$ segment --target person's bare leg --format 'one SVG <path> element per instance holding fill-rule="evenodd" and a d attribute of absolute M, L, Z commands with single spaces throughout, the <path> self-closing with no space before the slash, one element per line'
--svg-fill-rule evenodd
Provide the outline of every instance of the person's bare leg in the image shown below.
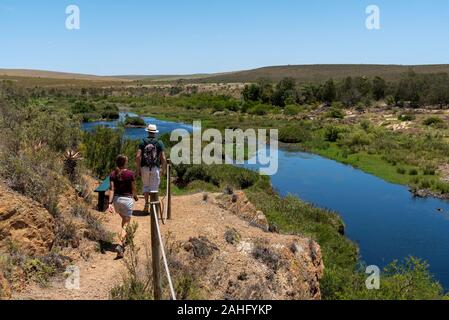
<path fill-rule="evenodd" d="M 125 244 L 127 233 L 127 229 L 130 223 L 131 219 L 130 217 L 122 217 L 122 229 L 120 237 L 120 240 L 123 246 L 125 246 Z"/>
<path fill-rule="evenodd" d="M 145 194 L 144 192 L 145 202 L 144 213 L 148 213 L 149 211 L 149 194 L 147 191 Z"/>
<path fill-rule="evenodd" d="M 122 228 L 120 236 L 120 239 L 119 239 L 121 243 L 122 244 L 117 247 L 117 259 L 120 259 L 124 257 L 125 248 L 127 237 L 127 229 L 130 223 L 131 219 L 130 217 L 122 217 Z"/>

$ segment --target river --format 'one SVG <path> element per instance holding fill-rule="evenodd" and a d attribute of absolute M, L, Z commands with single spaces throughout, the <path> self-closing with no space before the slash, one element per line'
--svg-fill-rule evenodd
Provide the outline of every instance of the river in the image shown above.
<path fill-rule="evenodd" d="M 445 288 L 449 291 L 449 202 L 433 198 L 414 198 L 405 186 L 393 184 L 349 166 L 312 154 L 283 149 L 279 150 L 279 170 L 272 178 L 273 187 L 282 195 L 293 194 L 305 201 L 322 208 L 327 208 L 338 212 L 342 217 L 346 225 L 346 235 L 359 245 L 362 258 L 366 264 L 382 267 L 396 259 L 400 260 L 409 256 L 420 257 L 430 263 L 430 270 Z M 158 125 L 161 135 L 178 128 L 192 130 L 191 126 L 147 117 L 144 121 Z M 144 130 L 132 128 L 125 131 L 127 138 L 135 140 L 143 138 L 147 135 Z M 117 122 L 97 122 L 82 125 L 85 130 L 91 130 L 100 124 L 115 128 Z M 253 165 L 248 168 L 257 169 Z"/>

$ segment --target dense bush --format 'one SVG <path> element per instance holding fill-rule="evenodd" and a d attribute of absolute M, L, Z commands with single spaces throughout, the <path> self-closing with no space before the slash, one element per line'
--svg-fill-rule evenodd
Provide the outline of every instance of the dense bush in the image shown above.
<path fill-rule="evenodd" d="M 329 118 L 342 119 L 345 117 L 343 110 L 333 107 L 328 111 L 327 115 Z"/>
<path fill-rule="evenodd" d="M 185 186 L 195 181 L 203 181 L 217 187 L 233 186 L 238 189 L 246 189 L 252 186 L 258 182 L 260 177 L 259 177 L 258 173 L 251 171 L 245 171 L 231 165 L 187 165 L 182 164 L 176 165 L 174 167 L 178 181 L 177 183 L 182 186 Z"/>
<path fill-rule="evenodd" d="M 121 154 L 127 155 L 129 159 L 129 167 L 135 170 L 135 157 L 138 147 L 139 142 L 133 141 L 125 140 L 123 136 L 124 131 L 123 128 L 116 129 L 112 129 L 104 127 L 97 127 L 93 132 L 87 133 L 89 132 L 84 133 L 81 150 L 87 165 L 98 177 L 106 177 L 115 167 L 115 160 L 118 155 Z"/>
<path fill-rule="evenodd" d="M 127 116 L 125 119 L 124 124 L 126 126 L 135 126 L 142 127 L 146 126 L 145 120 L 140 117 L 131 117 Z"/>
<path fill-rule="evenodd" d="M 249 114 L 260 115 L 258 116 L 265 115 L 270 112 L 270 111 L 272 108 L 272 106 L 263 104 L 256 104 L 255 106 L 251 107 L 248 111 Z"/>
<path fill-rule="evenodd" d="M 329 126 L 325 128 L 325 132 L 324 135 L 326 141 L 331 142 L 336 142 L 339 138 L 342 131 L 340 128 L 333 126 Z"/>
<path fill-rule="evenodd" d="M 66 182 L 63 178 L 63 170 L 60 153 L 76 147 L 80 138 L 79 122 L 73 120 L 64 112 L 53 112 L 43 111 L 38 108 L 25 105 L 17 105 L 13 107 L 8 101 L 1 101 L 0 106 L 0 133 L 2 137 L 0 141 L 0 160 L 2 164 L 0 168 L 0 176 L 10 188 L 27 196 L 42 204 L 53 214 L 57 214 L 57 197 Z"/>
<path fill-rule="evenodd" d="M 441 118 L 437 117 L 429 117 L 423 121 L 423 124 L 427 126 L 430 126 L 442 124 L 444 122 Z"/>
<path fill-rule="evenodd" d="M 416 116 L 412 114 L 402 114 L 398 116 L 398 120 L 406 122 L 404 121 L 412 121 L 416 119 Z"/>
<path fill-rule="evenodd" d="M 298 115 L 301 111 L 301 107 L 297 105 L 287 105 L 284 110 L 284 113 L 289 116 L 293 116 Z"/>
<path fill-rule="evenodd" d="M 78 101 L 74 103 L 71 108 L 71 112 L 74 114 L 93 113 L 97 112 L 96 111 L 96 108 L 94 104 L 89 102 L 83 101 Z"/>
<path fill-rule="evenodd" d="M 81 100 L 77 100 L 79 101 L 72 102 L 70 109 L 72 114 L 81 116 L 83 122 L 87 122 L 101 120 L 115 120 L 119 119 L 119 111 L 118 107 L 114 104 L 108 103 L 96 102 Z"/>
<path fill-rule="evenodd" d="M 299 124 L 295 125 L 289 125 L 280 129 L 279 132 L 279 141 L 286 143 L 297 143 L 306 142 L 311 138 L 311 134 L 308 127 L 303 124 Z"/>
<path fill-rule="evenodd" d="M 348 107 L 357 107 L 362 110 L 371 105 L 372 100 L 379 101 L 387 98 L 388 105 L 417 107 L 427 105 L 447 106 L 449 102 L 449 77 L 448 73 L 430 74 L 417 74 L 411 70 L 406 74 L 402 75 L 401 80 L 394 82 L 388 82 L 377 76 L 372 79 L 365 77 L 348 77 L 340 81 L 329 80 L 321 83 L 310 83 L 299 86 L 293 79 L 288 78 L 284 79 L 274 86 L 268 82 L 262 81 L 246 86 L 242 94 L 244 101 L 260 101 L 264 103 L 269 103 L 281 107 L 291 104 L 300 103 L 311 104 L 318 102 L 330 105 L 337 101 Z"/>

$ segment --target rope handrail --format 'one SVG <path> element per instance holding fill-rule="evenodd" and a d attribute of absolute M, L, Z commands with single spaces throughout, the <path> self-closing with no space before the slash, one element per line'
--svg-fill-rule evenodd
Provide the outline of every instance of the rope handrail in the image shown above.
<path fill-rule="evenodd" d="M 158 220 L 159 220 L 157 214 L 157 208 L 156 204 L 159 204 L 159 202 L 157 203 L 152 203 L 152 214 L 155 216 L 153 217 L 155 222 L 156 230 L 159 242 L 165 269 L 168 281 L 170 292 L 172 299 L 172 300 L 176 300 L 176 296 L 168 264 L 168 261 L 166 255 L 163 241 Z"/>

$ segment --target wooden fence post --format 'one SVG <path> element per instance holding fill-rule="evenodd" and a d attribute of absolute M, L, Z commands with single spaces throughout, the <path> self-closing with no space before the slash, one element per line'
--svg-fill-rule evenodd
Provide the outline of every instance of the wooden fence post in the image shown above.
<path fill-rule="evenodd" d="M 151 236 L 152 258 L 153 280 L 154 300 L 162 300 L 162 285 L 160 265 L 161 259 L 161 250 L 158 236 L 157 231 L 158 216 L 158 212 L 160 208 L 158 204 L 158 193 L 151 193 L 150 195 L 151 211 Z"/>
<path fill-rule="evenodd" d="M 170 159 L 168 159 L 167 164 L 167 219 L 170 220 L 172 219 L 171 200 L 171 163 Z"/>

